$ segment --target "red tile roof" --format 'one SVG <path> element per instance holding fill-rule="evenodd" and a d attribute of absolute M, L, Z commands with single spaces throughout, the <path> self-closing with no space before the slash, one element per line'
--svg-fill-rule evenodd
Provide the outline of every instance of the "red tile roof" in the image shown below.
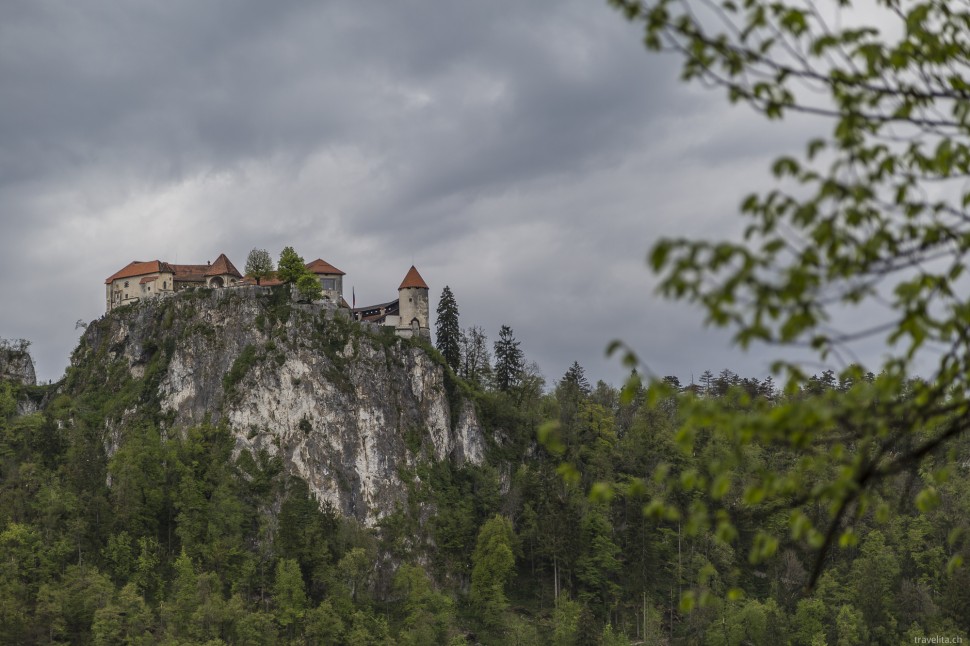
<path fill-rule="evenodd" d="M 140 280 L 140 284 L 144 284 L 146 283 L 153 282 L 158 279 L 158 275 L 154 275 L 150 276 L 146 276 Z"/>
<path fill-rule="evenodd" d="M 225 254 L 221 253 L 218 257 L 204 273 L 205 276 L 231 275 L 238 278 L 242 278 L 242 276 L 229 260 Z"/>
<path fill-rule="evenodd" d="M 205 282 L 205 275 L 210 267 L 209 265 L 195 265 L 173 264 L 168 266 L 170 266 L 177 280 L 181 282 Z"/>
<path fill-rule="evenodd" d="M 157 273 L 163 271 L 171 271 L 169 266 L 165 263 L 157 260 L 151 261 L 134 261 L 130 263 L 122 269 L 108 277 L 105 281 L 106 284 L 110 284 L 115 280 L 134 277 L 152 273 Z"/>
<path fill-rule="evenodd" d="M 306 265 L 307 269 L 316 274 L 324 274 L 345 275 L 345 273 L 326 261 L 318 258 Z"/>
<path fill-rule="evenodd" d="M 182 282 L 205 282 L 206 276 L 223 275 L 229 275 L 241 278 L 243 277 L 224 254 L 220 254 L 216 261 L 212 264 L 200 265 L 172 264 L 157 260 L 149 261 L 134 261 L 105 280 L 105 284 L 111 284 L 114 280 L 143 276 L 147 274 L 157 274 L 161 272 L 173 273 L 176 279 Z"/>
<path fill-rule="evenodd" d="M 418 288 L 429 289 L 429 288 L 413 264 L 398 289 L 411 288 Z"/>

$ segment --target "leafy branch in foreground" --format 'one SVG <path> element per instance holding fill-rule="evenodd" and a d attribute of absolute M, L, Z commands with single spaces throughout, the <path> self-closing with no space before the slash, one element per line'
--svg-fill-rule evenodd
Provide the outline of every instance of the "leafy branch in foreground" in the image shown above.
<path fill-rule="evenodd" d="M 970 240 L 970 195 L 966 183 L 970 167 L 970 9 L 954 3 L 880 0 L 865 13 L 850 1 L 812 2 L 705 0 L 609 0 L 631 20 L 643 23 L 647 48 L 680 54 L 683 79 L 725 89 L 730 102 L 743 102 L 770 120 L 801 112 L 829 121 L 829 135 L 807 142 L 803 156 L 778 158 L 771 167 L 778 187 L 746 198 L 739 209 L 749 221 L 742 241 L 661 240 L 648 256 L 663 296 L 700 305 L 708 324 L 729 329 L 742 349 L 757 344 L 775 347 L 781 359 L 773 365 L 791 396 L 809 381 L 799 364 L 783 357 L 806 348 L 841 367 L 840 380 L 850 386 L 829 396 L 772 403 L 746 401 L 734 407 L 698 398 L 684 409 L 678 441 L 689 451 L 700 434 L 711 434 L 727 448 L 697 477 L 657 473 L 675 489 L 703 489 L 709 503 L 692 502 L 689 526 L 715 527 L 722 540 L 732 540 L 732 509 L 721 503 L 734 490 L 749 512 L 789 509 L 786 536 L 766 530 L 750 556 L 755 562 L 774 553 L 781 539 L 799 542 L 817 551 L 809 587 L 815 583 L 833 547 L 855 545 L 854 523 L 870 510 L 870 493 L 891 479 L 930 470 L 929 484 L 912 494 L 911 502 L 923 509 L 935 503 L 934 485 L 949 475 L 948 446 L 970 426 L 970 306 L 963 277 Z M 731 458 L 751 443 L 790 448 L 791 462 L 776 465 L 754 483 L 731 482 Z M 877 376 L 867 381 L 854 353 L 857 342 L 876 338 L 885 341 L 885 357 Z M 651 514 L 684 515 L 660 499 L 647 507 Z M 651 389 L 653 401 L 660 401 L 670 388 L 658 382 Z M 840 329 L 838 320 L 866 321 L 856 329 Z M 917 360 L 927 380 L 911 380 Z M 824 517 L 810 521 L 808 508 L 824 509 Z"/>

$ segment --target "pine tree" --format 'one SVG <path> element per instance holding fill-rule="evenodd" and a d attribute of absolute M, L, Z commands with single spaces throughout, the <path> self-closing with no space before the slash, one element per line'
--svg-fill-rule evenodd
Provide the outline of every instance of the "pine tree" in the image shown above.
<path fill-rule="evenodd" d="M 571 431 L 582 402 L 586 400 L 591 392 L 591 388 L 583 368 L 578 362 L 574 361 L 559 382 L 556 392 L 557 399 L 559 400 L 561 421 L 567 431 Z"/>
<path fill-rule="evenodd" d="M 567 370 L 560 382 L 560 387 L 566 390 L 581 393 L 587 397 L 591 392 L 591 387 L 587 378 L 584 370 L 577 360 Z"/>
<path fill-rule="evenodd" d="M 705 396 L 710 396 L 712 393 L 712 387 L 715 379 L 713 373 L 709 370 L 705 370 L 700 378 L 700 382 L 703 387 L 703 392 Z"/>
<path fill-rule="evenodd" d="M 443 289 L 437 309 L 436 334 L 436 346 L 443 356 L 448 365 L 457 373 L 461 362 L 461 331 L 459 325 L 459 314 L 458 307 L 450 287 L 446 285 Z"/>
<path fill-rule="evenodd" d="M 500 329 L 499 340 L 494 344 L 495 364 L 494 374 L 496 387 L 503 392 L 509 392 L 520 383 L 523 369 L 523 354 L 519 346 L 519 342 L 515 340 L 512 329 L 504 324 Z"/>

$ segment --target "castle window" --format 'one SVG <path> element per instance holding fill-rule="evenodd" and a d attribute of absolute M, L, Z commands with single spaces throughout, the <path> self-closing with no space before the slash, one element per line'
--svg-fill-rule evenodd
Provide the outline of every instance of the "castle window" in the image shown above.
<path fill-rule="evenodd" d="M 163 281 L 163 289 L 167 289 L 167 281 Z"/>
<path fill-rule="evenodd" d="M 336 290 L 336 280 L 331 278 L 323 278 L 322 281 L 323 289 L 328 290 Z"/>
<path fill-rule="evenodd" d="M 129 287 L 129 281 L 125 281 L 124 283 L 124 287 L 127 288 Z"/>

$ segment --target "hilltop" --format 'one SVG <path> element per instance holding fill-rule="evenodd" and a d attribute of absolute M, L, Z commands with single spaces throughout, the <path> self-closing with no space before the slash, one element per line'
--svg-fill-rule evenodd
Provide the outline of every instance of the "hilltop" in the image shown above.
<path fill-rule="evenodd" d="M 274 289 L 254 287 L 192 292 L 122 308 L 92 323 L 81 338 L 65 388 L 69 393 L 115 392 L 105 424 L 108 457 L 125 442 L 125 432 L 138 420 L 148 420 L 167 436 L 206 423 L 224 426 L 234 439 L 233 454 L 262 452 L 282 460 L 285 472 L 302 478 L 316 498 L 370 526 L 403 502 L 400 472 L 422 457 L 482 464 L 484 439 L 471 402 L 445 387 L 446 372 L 425 344 L 404 341 L 391 329 L 352 321 L 348 311 L 327 303 L 307 304 L 292 301 L 288 286 Z"/>

